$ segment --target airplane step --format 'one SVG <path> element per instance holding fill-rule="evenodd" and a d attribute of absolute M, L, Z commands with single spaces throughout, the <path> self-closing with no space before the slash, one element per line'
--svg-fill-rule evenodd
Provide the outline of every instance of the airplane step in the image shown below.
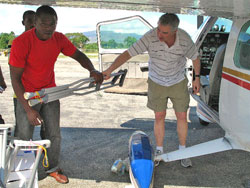
<path fill-rule="evenodd" d="M 165 162 L 169 162 L 178 160 L 200 156 L 215 153 L 225 151 L 233 149 L 233 148 L 226 138 L 224 137 L 217 139 L 203 143 L 186 148 L 181 150 L 177 150 L 172 152 L 166 153 L 156 157 L 155 160 L 161 160 Z"/>

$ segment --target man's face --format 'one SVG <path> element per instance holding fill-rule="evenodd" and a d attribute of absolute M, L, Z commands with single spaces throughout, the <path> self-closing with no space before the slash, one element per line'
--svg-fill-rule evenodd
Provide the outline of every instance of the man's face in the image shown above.
<path fill-rule="evenodd" d="M 35 23 L 36 33 L 37 37 L 41 40 L 45 40 L 43 41 L 50 39 L 55 31 L 56 30 L 57 20 L 56 16 L 52 15 L 42 14 L 38 17 L 36 17 Z"/>
<path fill-rule="evenodd" d="M 34 27 L 35 19 L 35 14 L 28 14 L 22 22 L 25 27 L 25 31 L 27 31 L 33 28 Z"/>
<path fill-rule="evenodd" d="M 175 38 L 175 35 L 176 31 L 173 31 L 171 26 L 169 25 L 162 25 L 158 23 L 157 31 L 157 35 L 158 37 L 161 42 L 166 42 L 173 38 L 174 36 Z"/>

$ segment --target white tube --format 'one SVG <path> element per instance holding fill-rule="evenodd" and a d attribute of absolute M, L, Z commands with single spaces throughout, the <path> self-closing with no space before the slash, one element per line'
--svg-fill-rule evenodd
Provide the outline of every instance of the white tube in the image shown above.
<path fill-rule="evenodd" d="M 35 92 L 26 92 L 24 93 L 24 97 L 26 100 L 30 99 L 34 97 L 37 97 L 44 96 L 45 92 L 45 91 L 43 88 L 42 90 Z"/>
<path fill-rule="evenodd" d="M 42 98 L 36 99 L 32 99 L 28 101 L 29 106 L 33 106 L 40 103 L 46 103 L 48 100 L 48 95 L 44 95 Z"/>

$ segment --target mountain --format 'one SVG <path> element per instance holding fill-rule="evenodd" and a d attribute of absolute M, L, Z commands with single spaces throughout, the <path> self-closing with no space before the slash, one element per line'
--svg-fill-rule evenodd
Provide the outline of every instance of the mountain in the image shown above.
<path fill-rule="evenodd" d="M 96 43 L 97 41 L 97 37 L 95 29 L 94 31 L 91 31 L 83 32 L 84 35 L 89 38 L 90 41 L 87 43 Z"/>
<path fill-rule="evenodd" d="M 139 35 L 135 33 L 119 33 L 111 31 L 102 31 L 101 35 L 102 37 L 102 41 L 106 41 L 106 42 L 112 39 L 113 39 L 118 43 L 123 43 L 124 41 L 128 36 L 136 38 L 137 40 L 140 39 L 141 35 Z M 97 42 L 97 38 L 96 31 L 90 31 L 86 32 L 83 32 L 84 35 L 89 38 L 90 41 L 87 43 L 93 43 Z"/>
<path fill-rule="evenodd" d="M 108 42 L 108 41 L 113 39 L 118 43 L 123 43 L 126 38 L 129 37 L 133 37 L 137 39 L 137 40 L 141 38 L 141 35 L 139 35 L 135 33 L 119 33 L 111 31 L 103 31 L 101 35 L 102 39 L 101 37 L 102 41 L 104 41 Z"/>

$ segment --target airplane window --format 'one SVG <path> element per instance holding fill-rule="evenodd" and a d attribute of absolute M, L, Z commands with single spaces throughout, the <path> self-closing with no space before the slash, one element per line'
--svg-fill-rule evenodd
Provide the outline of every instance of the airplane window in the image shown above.
<path fill-rule="evenodd" d="M 238 37 L 238 38 L 234 55 L 234 62 L 237 67 L 245 69 L 250 70 L 250 53 L 249 55 L 250 47 L 250 19 L 249 21 L 245 23 L 241 29 L 240 33 Z"/>
<path fill-rule="evenodd" d="M 215 24 L 217 31 L 224 32 L 230 32 L 232 24 L 232 20 L 231 20 L 224 18 L 218 18 L 218 19 Z"/>
<path fill-rule="evenodd" d="M 201 56 L 200 60 L 201 64 L 201 70 L 200 74 L 204 76 L 205 76 L 209 75 L 214 59 L 217 49 L 223 44 L 227 43 L 228 38 L 230 29 L 231 29 L 232 24 L 232 20 L 227 19 L 223 18 L 218 18 L 214 25 L 208 33 L 201 46 L 199 50 L 199 52 Z"/>
<path fill-rule="evenodd" d="M 101 47 L 105 49 L 125 49 L 129 48 L 132 44 L 142 37 L 142 35 L 146 33 L 150 28 L 144 24 L 144 23 L 137 19 L 133 19 L 135 20 L 128 20 L 123 22 L 107 24 L 108 25 L 103 25 L 100 27 L 100 31 Z"/>

